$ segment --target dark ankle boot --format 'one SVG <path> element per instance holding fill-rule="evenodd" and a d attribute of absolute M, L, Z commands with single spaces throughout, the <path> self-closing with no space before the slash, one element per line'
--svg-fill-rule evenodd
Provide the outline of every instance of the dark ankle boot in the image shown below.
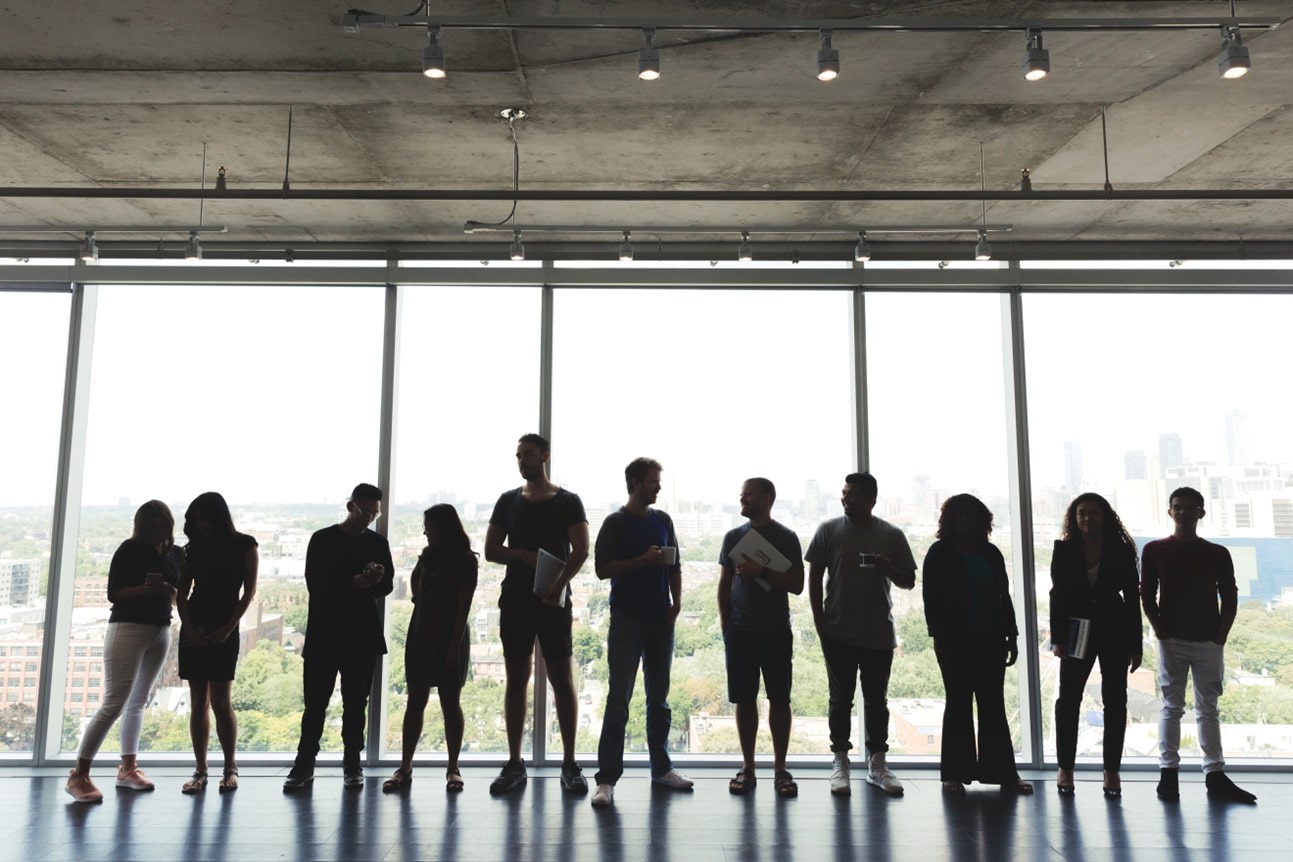
<path fill-rule="evenodd" d="M 1160 773 L 1160 780 L 1157 786 L 1157 795 L 1160 800 L 1175 802 L 1179 800 L 1179 770 L 1175 768 L 1161 768 Z"/>

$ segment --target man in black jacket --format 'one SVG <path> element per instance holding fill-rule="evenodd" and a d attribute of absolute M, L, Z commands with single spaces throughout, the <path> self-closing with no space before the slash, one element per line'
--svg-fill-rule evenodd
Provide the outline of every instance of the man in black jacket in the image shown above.
<path fill-rule="evenodd" d="M 363 482 L 355 487 L 347 504 L 347 517 L 339 524 L 315 532 L 307 549 L 305 575 L 310 598 L 304 655 L 304 709 L 296 761 L 284 784 L 284 792 L 298 791 L 311 783 L 329 702 L 340 673 L 343 704 L 344 786 L 361 790 L 364 782 L 360 757 L 364 747 L 366 710 L 377 659 L 387 651 L 378 601 L 392 591 L 394 567 L 386 537 L 368 528 L 381 514 L 382 490 Z"/>

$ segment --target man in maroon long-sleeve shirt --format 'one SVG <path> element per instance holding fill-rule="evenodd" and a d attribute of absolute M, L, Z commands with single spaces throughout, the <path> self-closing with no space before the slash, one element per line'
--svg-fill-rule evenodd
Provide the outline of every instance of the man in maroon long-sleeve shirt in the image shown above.
<path fill-rule="evenodd" d="M 1197 524 L 1205 514 L 1203 497 L 1195 488 L 1181 487 L 1171 493 L 1168 512 L 1174 523 L 1173 536 L 1148 543 L 1142 553 L 1141 603 L 1159 642 L 1158 682 L 1161 690 L 1162 708 L 1159 726 L 1161 775 L 1156 794 L 1165 801 L 1179 801 L 1179 763 L 1180 721 L 1184 711 L 1187 676 L 1193 674 L 1197 723 L 1208 797 L 1228 801 L 1255 803 L 1256 796 L 1241 789 L 1225 775 L 1217 703 L 1223 689 L 1224 645 L 1236 617 L 1238 595 L 1232 560 L 1226 548 L 1197 536 Z"/>

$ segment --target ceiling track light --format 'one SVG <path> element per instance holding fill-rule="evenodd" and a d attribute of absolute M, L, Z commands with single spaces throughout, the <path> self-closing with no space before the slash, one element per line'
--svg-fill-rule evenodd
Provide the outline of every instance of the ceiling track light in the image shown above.
<path fill-rule="evenodd" d="M 659 50 L 654 45 L 655 28 L 643 28 L 642 33 L 643 45 L 639 52 L 639 71 L 638 76 L 641 80 L 650 81 L 657 80 L 660 76 L 660 59 Z"/>
<path fill-rule="evenodd" d="M 446 77 L 445 57 L 441 41 L 442 27 L 433 25 L 427 27 L 428 43 L 424 49 L 422 67 L 424 76 L 431 79 L 442 79 Z"/>
<path fill-rule="evenodd" d="M 632 245 L 630 241 L 630 231 L 623 231 L 623 240 L 619 247 L 618 258 L 621 262 L 627 262 L 632 261 L 634 257 L 634 253 Z"/>
<path fill-rule="evenodd" d="M 744 262 L 749 262 L 753 260 L 752 248 L 749 242 L 749 232 L 741 232 L 742 240 L 738 247 L 738 260 Z"/>
<path fill-rule="evenodd" d="M 512 261 L 521 261 L 525 260 L 525 249 L 522 240 L 522 235 L 520 231 L 514 231 L 513 236 L 513 241 L 510 246 L 509 251 L 509 256 Z"/>
<path fill-rule="evenodd" d="M 86 231 L 80 246 L 79 257 L 84 263 L 92 263 L 99 261 L 99 254 L 94 231 Z"/>
<path fill-rule="evenodd" d="M 872 256 L 870 248 L 866 240 L 866 231 L 858 231 L 858 240 L 854 250 L 854 258 L 855 262 L 863 262 L 870 261 Z"/>
<path fill-rule="evenodd" d="M 987 261 L 992 259 L 992 251 L 991 246 L 988 241 L 986 231 L 980 230 L 978 233 L 978 239 L 975 249 L 975 261 Z"/>
<path fill-rule="evenodd" d="M 825 82 L 834 81 L 839 75 L 840 70 L 838 50 L 832 48 L 832 30 L 822 28 L 819 32 L 819 49 L 817 55 L 817 80 Z"/>
<path fill-rule="evenodd" d="M 1037 81 L 1047 77 L 1050 72 L 1050 62 L 1049 51 L 1043 47 L 1042 30 L 1033 28 L 1029 28 L 1026 32 L 1026 46 L 1021 62 L 1025 80 L 1032 81 Z"/>
<path fill-rule="evenodd" d="M 202 259 L 203 254 L 198 235 L 197 230 L 191 230 L 185 245 L 184 256 L 185 260 L 192 261 L 198 261 Z"/>
<path fill-rule="evenodd" d="M 1242 44 L 1242 40 L 1239 28 L 1232 24 L 1223 24 L 1220 28 L 1223 46 L 1222 50 L 1218 56 L 1218 65 L 1220 76 L 1224 79 L 1234 79 L 1241 78 L 1251 70 L 1251 62 L 1248 48 Z"/>

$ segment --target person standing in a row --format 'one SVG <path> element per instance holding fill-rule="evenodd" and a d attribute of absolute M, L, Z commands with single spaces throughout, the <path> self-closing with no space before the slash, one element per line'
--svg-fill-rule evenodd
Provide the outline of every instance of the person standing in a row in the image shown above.
<path fill-rule="evenodd" d="M 86 728 L 75 763 L 64 789 L 78 802 L 101 802 L 103 797 L 89 776 L 92 762 L 113 724 L 121 717 L 121 759 L 116 778 L 116 787 L 149 792 L 155 787 L 138 766 L 137 757 L 144 710 L 169 650 L 173 606 L 181 574 L 182 554 L 174 544 L 174 519 L 169 508 L 162 501 L 150 500 L 135 512 L 132 535 L 116 550 L 109 568 L 107 591 L 112 608 L 103 650 L 104 700 Z"/>
<path fill-rule="evenodd" d="M 236 753 L 237 719 L 230 694 L 240 650 L 239 624 L 255 597 L 259 562 L 256 539 L 236 531 L 227 503 L 221 494 L 207 491 L 192 501 L 185 515 L 184 532 L 189 539 L 184 558 L 184 575 L 176 598 L 181 627 L 178 661 L 180 677 L 190 683 L 190 731 L 195 757 L 195 770 L 191 780 L 183 785 L 182 792 L 195 795 L 206 788 L 208 777 L 207 757 L 210 737 L 210 716 L 214 712 L 217 734 L 223 754 L 223 774 L 218 786 L 221 793 L 238 789 L 238 769 Z"/>
<path fill-rule="evenodd" d="M 387 651 L 378 602 L 392 591 L 394 567 L 387 538 L 368 527 L 381 516 L 382 491 L 372 484 L 362 483 L 355 487 L 347 503 L 345 520 L 314 533 L 308 545 L 305 572 L 309 601 L 303 672 L 304 709 L 296 760 L 283 785 L 285 793 L 300 790 L 311 784 L 328 706 L 340 674 L 343 707 L 342 722 L 344 787 L 362 790 L 364 783 L 361 755 L 365 745 L 365 726 L 368 701 L 377 659 Z"/>

